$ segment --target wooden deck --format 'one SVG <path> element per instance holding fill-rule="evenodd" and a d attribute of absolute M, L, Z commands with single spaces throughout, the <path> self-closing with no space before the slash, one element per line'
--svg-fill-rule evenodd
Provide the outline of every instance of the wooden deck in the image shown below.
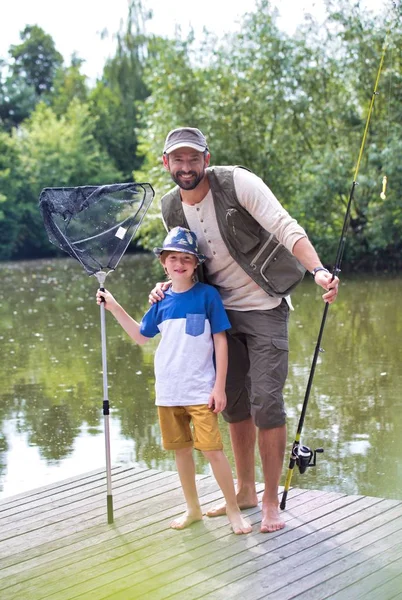
<path fill-rule="evenodd" d="M 0 501 L 0 600 L 104 600 L 161 599 L 188 600 L 203 598 L 214 600 L 247 599 L 350 600 L 384 600 L 402 598 L 402 501 L 298 489 L 290 490 L 285 513 L 287 528 L 274 534 L 260 534 L 259 529 L 261 514 L 258 508 L 246 511 L 253 525 L 253 533 L 246 536 L 233 536 L 224 517 L 204 520 L 181 532 L 168 529 L 170 520 L 185 510 L 177 474 L 138 468 L 115 467 L 113 473 L 114 525 L 108 525 L 106 514 L 106 485 L 104 471 L 98 471 Z M 216 484 L 210 476 L 199 476 L 199 490 L 203 506 L 208 508 L 222 498 Z"/>

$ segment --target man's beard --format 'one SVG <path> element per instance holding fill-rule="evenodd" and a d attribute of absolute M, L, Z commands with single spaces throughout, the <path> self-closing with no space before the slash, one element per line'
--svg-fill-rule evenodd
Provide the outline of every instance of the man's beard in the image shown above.
<path fill-rule="evenodd" d="M 195 189 L 198 185 L 204 178 L 204 172 L 197 174 L 197 172 L 193 171 L 188 172 L 178 171 L 175 175 L 171 174 L 172 179 L 181 189 L 189 191 Z M 191 175 L 195 177 L 193 179 L 184 181 L 179 178 L 184 175 Z"/>

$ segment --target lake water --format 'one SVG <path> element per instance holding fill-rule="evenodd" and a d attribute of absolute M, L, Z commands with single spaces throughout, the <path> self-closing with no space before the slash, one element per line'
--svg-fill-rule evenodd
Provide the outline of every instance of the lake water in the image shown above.
<path fill-rule="evenodd" d="M 0 291 L 0 339 L 2 351 L 0 378 L 0 498 L 103 467 L 105 462 L 102 404 L 103 398 L 99 308 L 94 299 L 98 285 L 95 277 L 88 277 L 78 263 L 68 258 L 63 259 L 0 264 L 2 283 Z M 302 442 L 312 448 L 323 447 L 325 453 L 318 455 L 317 465 L 301 476 L 295 468 L 291 484 L 300 487 L 402 499 L 402 313 L 399 306 L 402 289 L 401 276 L 343 276 L 338 301 L 329 308 L 319 361 L 316 370 L 303 429 Z M 112 463 L 136 464 L 161 470 L 175 470 L 173 455 L 161 449 L 154 397 L 153 356 L 157 339 L 142 347 L 135 346 L 110 315 L 106 314 L 106 324 Z M 291 297 L 295 308 L 290 320 L 290 370 L 285 391 L 288 417 L 288 448 L 283 473 L 285 477 L 290 451 L 297 427 L 324 307 L 319 290 L 308 276 Z M 123 258 L 117 270 L 108 276 L 106 286 L 138 321 L 146 309 L 149 290 L 163 276 L 159 264 L 149 255 L 128 255 Z M 226 451 L 233 466 L 227 426 L 221 419 Z M 197 472 L 208 472 L 209 467 L 201 454 L 196 453 Z M 257 457 L 257 476 L 262 481 L 260 464 Z"/>

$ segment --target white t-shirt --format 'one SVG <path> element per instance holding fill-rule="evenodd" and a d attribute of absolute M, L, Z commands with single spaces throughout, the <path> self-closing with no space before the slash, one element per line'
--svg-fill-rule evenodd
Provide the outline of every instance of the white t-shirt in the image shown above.
<path fill-rule="evenodd" d="M 150 308 L 141 321 L 140 332 L 146 337 L 152 338 L 160 332 L 162 337 L 156 352 L 154 361 L 155 373 L 156 405 L 163 406 L 183 406 L 207 404 L 215 382 L 214 348 L 212 335 L 230 328 L 230 324 L 217 290 L 209 285 L 198 282 L 188 292 L 176 293 L 169 289 L 165 293 L 165 297 Z"/>

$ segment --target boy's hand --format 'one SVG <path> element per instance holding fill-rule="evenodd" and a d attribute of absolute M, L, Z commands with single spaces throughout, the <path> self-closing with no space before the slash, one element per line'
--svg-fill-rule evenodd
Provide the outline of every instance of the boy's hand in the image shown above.
<path fill-rule="evenodd" d="M 215 387 L 212 391 L 208 401 L 208 406 L 213 412 L 218 414 L 224 410 L 226 406 L 227 401 L 225 391 L 215 390 Z"/>
<path fill-rule="evenodd" d="M 117 305 L 117 303 L 111 293 L 106 290 L 104 291 L 98 290 L 96 296 L 96 301 L 99 306 L 102 302 L 102 297 L 104 300 L 104 306 L 106 310 L 112 311 Z"/>
<path fill-rule="evenodd" d="M 153 289 L 151 291 L 149 295 L 149 302 L 150 304 L 154 304 L 164 298 L 164 291 L 165 291 L 171 286 L 171 282 L 169 281 L 167 282 L 161 282 L 157 283 Z"/>

